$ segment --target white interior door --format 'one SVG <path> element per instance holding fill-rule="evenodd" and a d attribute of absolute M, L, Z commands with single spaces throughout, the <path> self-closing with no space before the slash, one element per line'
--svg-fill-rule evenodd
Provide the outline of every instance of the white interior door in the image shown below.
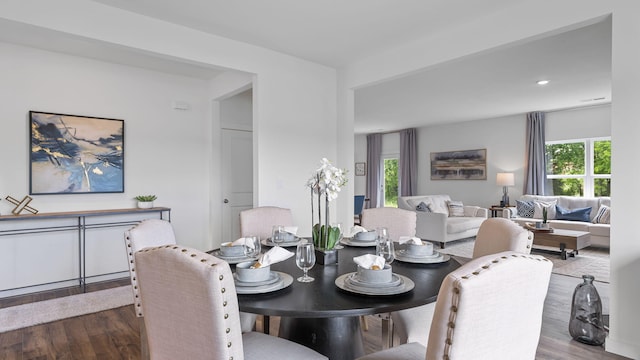
<path fill-rule="evenodd" d="M 242 210 L 248 209 L 253 207 L 253 164 L 252 131 L 238 130 L 222 129 L 221 133 L 222 137 L 222 167 L 221 171 L 222 183 L 222 224 L 223 229 L 221 242 L 225 242 L 232 241 L 240 237 L 239 214 Z"/>

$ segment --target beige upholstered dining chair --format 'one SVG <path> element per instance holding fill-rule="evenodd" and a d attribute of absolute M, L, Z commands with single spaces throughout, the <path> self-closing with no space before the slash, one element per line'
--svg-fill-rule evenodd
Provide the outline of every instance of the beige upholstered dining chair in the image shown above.
<path fill-rule="evenodd" d="M 510 250 L 522 253 L 529 254 L 531 251 L 533 240 L 533 233 L 514 222 L 509 219 L 503 218 L 490 218 L 483 222 L 478 231 L 474 245 L 473 256 L 475 258 L 494 253 Z"/>
<path fill-rule="evenodd" d="M 261 239 L 265 239 L 270 237 L 272 232 L 273 225 L 294 226 L 292 213 L 290 209 L 270 206 L 264 206 L 245 210 L 240 212 L 240 233 L 242 237 L 251 235 L 256 236 L 260 236 Z"/>
<path fill-rule="evenodd" d="M 530 254 L 533 240 L 533 233 L 525 229 L 509 219 L 501 218 L 492 218 L 484 221 L 480 227 L 474 244 L 473 257 L 474 258 L 505 251 L 513 251 L 525 254 Z M 429 335 L 429 326 L 424 326 L 431 322 L 435 309 L 435 303 L 425 305 L 392 313 L 392 319 L 394 326 L 394 332 L 398 335 L 401 344 L 409 342 L 419 342 L 425 346 Z"/>
<path fill-rule="evenodd" d="M 161 247 L 147 248 L 134 253 L 140 293 L 145 313 L 144 319 L 148 334 L 150 355 L 152 359 L 194 359 L 237 360 L 326 359 L 323 355 L 296 343 L 276 337 L 256 332 L 241 333 L 237 295 L 233 275 L 228 263 L 201 251 L 176 245 L 166 245 Z"/>
<path fill-rule="evenodd" d="M 176 244 L 175 234 L 171 223 L 167 221 L 158 219 L 146 219 L 124 233 L 124 238 L 127 254 L 134 299 L 134 309 L 139 321 L 141 348 L 141 359 L 149 359 L 147 338 L 145 326 L 143 317 L 144 313 L 140 295 L 135 263 L 134 253 L 144 248 L 165 245 L 171 245 Z"/>
<path fill-rule="evenodd" d="M 547 292 L 553 263 L 543 257 L 507 251 L 474 259 L 452 272 L 444 279 L 439 292 L 427 347 L 417 342 L 412 342 L 359 358 L 359 360 L 424 359 L 430 360 L 453 359 L 534 359 L 540 335 L 544 302 Z"/>
<path fill-rule="evenodd" d="M 400 236 L 415 236 L 416 232 L 416 212 L 397 208 L 387 207 L 383 207 L 381 208 L 375 208 L 363 209 L 362 216 L 361 226 L 368 230 L 374 230 L 378 227 L 386 227 L 388 231 L 389 236 L 392 240 L 397 242 Z"/>
<path fill-rule="evenodd" d="M 386 207 L 376 208 L 362 209 L 361 226 L 368 230 L 374 230 L 379 227 L 386 227 L 390 238 L 397 243 L 400 236 L 415 236 L 416 232 L 416 225 L 417 217 L 415 212 L 398 208 Z M 392 318 L 389 313 L 375 315 L 382 319 L 382 337 L 383 345 L 387 347 L 392 345 L 393 335 L 392 324 L 389 320 Z M 366 317 L 361 317 L 364 326 L 364 330 L 368 330 L 368 326 L 366 321 Z"/>

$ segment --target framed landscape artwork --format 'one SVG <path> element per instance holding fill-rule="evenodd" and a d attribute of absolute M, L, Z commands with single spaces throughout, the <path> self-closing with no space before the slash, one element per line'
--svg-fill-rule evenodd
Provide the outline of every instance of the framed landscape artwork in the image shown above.
<path fill-rule="evenodd" d="M 124 120 L 30 111 L 29 115 L 30 127 L 30 194 L 120 193 L 124 192 Z"/>
<path fill-rule="evenodd" d="M 355 165 L 355 175 L 358 176 L 365 176 L 366 174 L 366 163 L 364 162 L 356 162 Z"/>
<path fill-rule="evenodd" d="M 477 150 L 451 151 L 445 152 L 432 152 L 430 157 L 431 161 L 431 180 L 486 180 L 486 149 L 479 149 Z"/>

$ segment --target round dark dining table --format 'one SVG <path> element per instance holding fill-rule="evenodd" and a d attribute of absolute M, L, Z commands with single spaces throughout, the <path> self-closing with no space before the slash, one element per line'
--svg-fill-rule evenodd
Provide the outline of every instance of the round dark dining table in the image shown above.
<path fill-rule="evenodd" d="M 435 301 L 441 284 L 446 275 L 461 265 L 452 257 L 448 262 L 433 264 L 406 263 L 395 260 L 392 264 L 392 272 L 409 277 L 416 285 L 411 291 L 402 294 L 381 296 L 363 295 L 342 290 L 335 285 L 336 277 L 346 273 L 355 272 L 357 265 L 353 262 L 354 257 L 368 253 L 375 254 L 375 247 L 352 247 L 346 246 L 339 251 L 338 265 L 315 265 L 308 273 L 316 280 L 309 283 L 301 283 L 296 280 L 303 273 L 295 264 L 295 256 L 271 266 L 271 270 L 283 272 L 293 276 L 294 280 L 291 286 L 274 292 L 258 294 L 239 294 L 238 298 L 240 311 L 262 315 L 281 316 L 279 336 L 307 346 L 329 357 L 330 360 L 351 360 L 365 354 L 360 327 L 359 316 L 391 312 L 423 305 Z M 286 248 L 295 253 L 295 247 Z M 397 250 L 403 247 L 396 244 Z"/>

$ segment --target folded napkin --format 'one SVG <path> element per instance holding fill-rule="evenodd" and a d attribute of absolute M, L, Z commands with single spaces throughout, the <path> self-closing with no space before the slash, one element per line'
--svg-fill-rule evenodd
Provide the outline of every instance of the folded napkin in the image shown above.
<path fill-rule="evenodd" d="M 252 242 L 246 243 L 245 241 L 246 239 L 247 238 L 243 237 L 231 242 L 229 246 L 246 246 L 252 249 L 254 248 L 254 244 Z"/>
<path fill-rule="evenodd" d="M 285 232 L 290 233 L 294 235 L 298 234 L 297 233 L 298 227 L 296 226 L 285 226 L 284 229 Z"/>
<path fill-rule="evenodd" d="M 371 254 L 367 254 L 352 258 L 356 264 L 365 269 L 372 269 L 375 265 L 379 269 L 383 269 L 385 265 L 385 261 L 384 257 Z"/>
<path fill-rule="evenodd" d="M 257 268 L 277 263 L 285 260 L 294 255 L 294 253 L 287 250 L 281 247 L 273 247 L 268 251 L 261 255 L 256 264 L 251 267 L 253 268 Z"/>
<path fill-rule="evenodd" d="M 403 244 L 407 243 L 408 244 L 423 245 L 422 240 L 416 237 L 402 236 L 400 236 L 399 239 L 399 244 Z"/>
<path fill-rule="evenodd" d="M 349 237 L 354 237 L 357 233 L 362 232 L 367 232 L 368 230 L 361 226 L 357 225 L 356 225 L 351 228 L 350 235 Z"/>

